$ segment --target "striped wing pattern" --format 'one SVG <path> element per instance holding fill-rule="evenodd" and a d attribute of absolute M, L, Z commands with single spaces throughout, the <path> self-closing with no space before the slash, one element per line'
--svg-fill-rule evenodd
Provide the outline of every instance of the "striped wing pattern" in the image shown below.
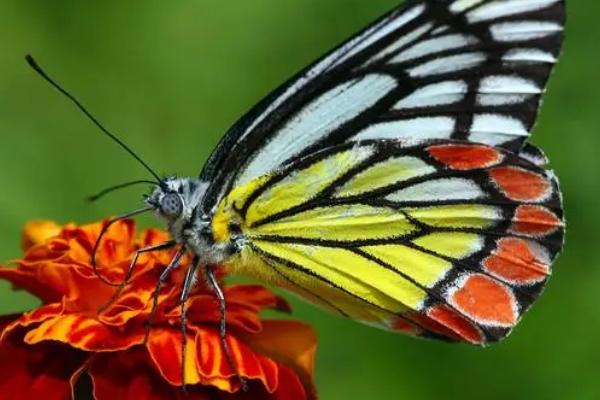
<path fill-rule="evenodd" d="M 554 175 L 509 151 L 484 145 L 458 141 L 439 141 L 411 146 L 388 140 L 369 140 L 329 148 L 299 159 L 277 173 L 259 178 L 237 188 L 222 201 L 216 216 L 214 229 L 224 241 L 234 220 L 245 237 L 241 252 L 229 262 L 234 271 L 249 274 L 288 289 L 327 309 L 371 325 L 420 336 L 482 344 L 496 341 L 506 336 L 541 292 L 550 273 L 550 267 L 561 247 L 563 239 L 563 218 L 560 194 Z"/>
<path fill-rule="evenodd" d="M 407 140 L 440 139 L 467 140 L 518 151 L 524 146 L 535 120 L 541 96 L 560 51 L 563 37 L 564 0 L 423 0 L 410 2 L 388 14 L 297 75 L 257 105 L 231 129 L 214 152 L 202 173 L 202 179 L 213 182 L 207 204 L 212 207 L 232 188 L 269 173 L 294 159 L 324 148 L 350 141 L 378 139 L 402 139 Z"/>
<path fill-rule="evenodd" d="M 205 211 L 213 213 L 213 236 L 219 246 L 233 245 L 239 250 L 226 262 L 234 271 L 286 288 L 328 310 L 371 325 L 418 336 L 480 344 L 492 343 L 505 337 L 542 292 L 563 242 L 564 225 L 560 191 L 555 176 L 542 168 L 549 161 L 541 150 L 528 142 L 545 88 L 562 46 L 565 11 L 564 0 L 416 0 L 394 10 L 295 76 L 256 106 L 225 135 L 200 176 L 211 183 L 204 203 Z"/>

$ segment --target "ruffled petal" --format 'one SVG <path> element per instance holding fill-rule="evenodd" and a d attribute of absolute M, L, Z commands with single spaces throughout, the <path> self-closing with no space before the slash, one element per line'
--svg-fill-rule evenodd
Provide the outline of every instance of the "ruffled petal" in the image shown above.
<path fill-rule="evenodd" d="M 33 399 L 56 400 L 64 400 L 70 398 L 72 393 L 71 378 L 77 374 L 87 357 L 85 353 L 77 351 L 66 346 L 54 344 L 49 344 L 34 346 L 28 346 L 15 340 L 4 340 L 0 345 L 0 360 L 10 360 L 10 362 L 0 362 L 0 394 L 12 400 L 29 400 Z"/>
<path fill-rule="evenodd" d="M 122 220 L 113 224 L 105 234 L 99 247 L 96 255 L 99 262 L 99 267 L 107 267 L 130 256 L 135 236 L 135 223 L 131 220 Z M 87 264 L 90 260 L 90 256 L 102 229 L 109 220 L 103 221 L 105 222 L 86 225 L 80 227 L 69 225 L 64 228 L 61 236 L 68 240 L 74 251 L 74 261 L 78 261 Z"/>
<path fill-rule="evenodd" d="M 60 301 L 61 297 L 61 294 L 50 287 L 45 283 L 36 278 L 34 273 L 13 268 L 0 267 L 0 278 L 9 282 L 17 289 L 24 290 L 38 298 L 44 303 L 50 303 Z"/>
<path fill-rule="evenodd" d="M 150 356 L 156 367 L 164 379 L 174 386 L 181 386 L 182 382 L 181 377 L 182 343 L 181 334 L 178 330 L 171 328 L 156 327 L 151 330 L 147 346 Z M 195 329 L 187 333 L 186 348 L 186 369 L 185 383 L 192 385 L 202 383 L 203 379 L 198 372 L 197 363 L 197 355 L 196 342 L 195 337 L 197 332 Z"/>
<path fill-rule="evenodd" d="M 31 345 L 47 341 L 57 341 L 68 344 L 73 347 L 85 351 L 98 352 L 124 350 L 132 347 L 141 343 L 145 336 L 145 329 L 141 326 L 126 327 L 125 329 L 118 329 L 107 326 L 103 324 L 96 319 L 83 315 L 71 314 L 51 318 L 43 322 L 37 327 L 30 330 L 25 336 L 25 342 Z"/>
<path fill-rule="evenodd" d="M 114 288 L 107 285 L 96 277 L 91 270 L 91 268 L 72 264 L 60 262 L 41 261 L 33 263 L 24 262 L 20 262 L 20 269 L 25 270 L 30 269 L 35 275 L 35 279 L 43 284 L 54 292 L 61 294 L 67 312 L 74 312 L 89 311 L 94 313 L 111 298 Z"/>
<path fill-rule="evenodd" d="M 131 350 L 126 352 L 100 354 L 95 357 L 90 366 L 89 372 L 93 385 L 93 392 L 95 400 L 168 400 L 175 399 L 179 390 L 163 380 L 153 367 L 146 353 L 140 350 Z"/>
<path fill-rule="evenodd" d="M 157 274 L 153 273 L 146 273 L 141 276 L 136 277 L 129 286 L 128 284 L 117 299 L 111 304 L 104 303 L 108 306 L 97 316 L 102 323 L 113 326 L 120 326 L 128 323 L 137 317 L 147 319 L 152 308 L 154 291 L 156 286 Z M 158 306 L 155 323 L 161 322 L 164 318 L 164 302 L 175 293 L 180 293 L 179 287 L 169 287 L 159 295 Z"/>
<path fill-rule="evenodd" d="M 226 356 L 218 331 L 210 329 L 201 329 L 197 337 L 198 359 L 198 367 L 201 375 L 212 380 L 224 380 L 228 383 L 219 387 L 222 391 L 233 392 L 240 390 L 240 383 Z M 278 368 L 276 363 L 272 360 L 251 350 L 247 345 L 232 335 L 227 335 L 227 342 L 231 351 L 233 360 L 237 368 L 237 373 L 249 380 L 259 380 L 268 392 L 274 392 L 277 387 Z"/>
<path fill-rule="evenodd" d="M 309 326 L 299 321 L 287 320 L 262 320 L 263 330 L 257 334 L 244 334 L 240 335 L 240 339 L 249 345 L 256 352 L 262 354 L 280 362 L 289 367 L 297 374 L 306 388 L 310 398 L 316 397 L 316 392 L 313 379 L 315 358 L 317 346 L 317 336 L 313 329 Z"/>
<path fill-rule="evenodd" d="M 186 373 L 185 382 L 190 385 L 199 384 L 213 386 L 222 391 L 231 393 L 236 392 L 240 389 L 240 383 L 235 372 L 231 367 L 224 352 L 218 331 L 211 329 L 199 328 L 188 333 L 186 349 Z M 148 348 L 152 359 L 163 377 L 174 386 L 181 386 L 181 335 L 178 330 L 160 328 L 153 330 L 148 343 Z M 244 377 L 248 380 L 258 380 L 266 390 L 271 393 L 275 392 L 278 386 L 278 366 L 274 361 L 253 351 L 245 344 L 229 334 L 227 340 L 240 376 Z"/>
<path fill-rule="evenodd" d="M 316 395 L 308 396 L 304 386 L 299 378 L 293 370 L 284 366 L 280 366 L 278 379 L 279 383 L 276 391 L 267 398 L 270 400 L 299 400 L 316 399 Z"/>
<path fill-rule="evenodd" d="M 173 386 L 164 381 L 152 365 L 147 354 L 140 350 L 133 349 L 125 352 L 100 354 L 94 358 L 88 371 L 92 379 L 94 398 L 98 400 L 135 400 L 139 399 L 152 400 L 266 400 L 307 400 L 305 391 L 299 379 L 291 369 L 281 366 L 278 371 L 278 389 L 271 394 L 261 385 L 251 383 L 247 392 L 241 391 L 234 393 L 221 392 L 215 388 L 197 385 L 187 385 L 187 395 L 183 393 L 181 387 Z"/>
<path fill-rule="evenodd" d="M 292 369 L 279 365 L 277 378 L 278 382 L 277 388 L 273 393 L 269 393 L 264 386 L 255 382 L 250 382 L 248 391 L 239 390 L 234 393 L 220 392 L 209 399 L 230 400 L 313 400 L 317 397 L 309 397 L 300 380 Z"/>
<path fill-rule="evenodd" d="M 4 382 L 5 390 L 0 383 L 0 393 L 8 393 L 32 380 L 35 388 L 27 387 L 22 398 L 48 398 L 46 387 L 66 399 L 81 374 L 90 371 L 97 400 L 145 398 L 149 399 L 222 400 L 306 400 L 313 398 L 312 371 L 316 339 L 309 327 L 288 321 L 262 323 L 259 312 L 268 308 L 289 313 L 289 304 L 260 285 L 239 285 L 226 287 L 228 343 L 234 361 L 232 366 L 225 354 L 217 328 L 220 318 L 219 308 L 212 292 L 200 281 L 193 291 L 188 304 L 188 334 L 186 338 L 186 364 L 184 381 L 190 389 L 187 398 L 181 392 L 182 339 L 179 327 L 181 317 L 179 301 L 181 282 L 191 261 L 189 255 L 183 258 L 181 267 L 170 275 L 159 296 L 156 318 L 146 347 L 140 346 L 146 334 L 145 322 L 149 319 L 157 279 L 173 256 L 173 250 L 140 255 L 130 282 L 113 302 L 109 303 L 117 289 L 99 280 L 90 263 L 90 255 L 105 222 L 79 227 L 72 224 L 62 228 L 47 222 L 32 223 L 26 227 L 22 240 L 27 253 L 14 269 L 0 267 L 0 276 L 38 296 L 46 304 L 28 313 L 0 319 L 0 356 L 20 359 L 27 364 L 12 372 L 18 385 Z M 165 242 L 169 238 L 165 231 L 147 230 L 136 240 L 133 221 L 120 221 L 108 231 L 99 247 L 97 259 L 101 275 L 114 283 L 122 281 L 135 251 L 140 248 Z M 238 373 L 248 381 L 250 390 L 242 392 Z M 217 278 L 223 280 L 227 268 L 218 268 Z"/>
<path fill-rule="evenodd" d="M 32 221 L 26 224 L 23 230 L 21 241 L 21 246 L 24 252 L 33 246 L 45 243 L 47 240 L 60 234 L 62 227 L 53 221 L 39 220 L 41 221 Z"/>
<path fill-rule="evenodd" d="M 53 317 L 60 315 L 63 311 L 63 307 L 61 303 L 54 303 L 45 305 L 19 316 L 13 321 L 1 330 L 0 341 L 1 341 L 16 328 L 21 327 L 25 327 L 42 322 Z"/>
<path fill-rule="evenodd" d="M 291 313 L 291 308 L 285 300 L 260 285 L 233 285 L 226 288 L 224 292 L 227 304 L 226 320 L 229 328 L 238 328 L 244 331 L 255 333 L 262 329 L 260 315 L 261 310 L 270 309 L 287 313 Z M 214 295 L 210 292 L 196 294 L 190 299 L 188 307 L 188 322 L 193 323 L 220 323 L 219 305 Z M 176 307 L 166 316 L 179 318 L 180 314 L 180 307 Z"/>

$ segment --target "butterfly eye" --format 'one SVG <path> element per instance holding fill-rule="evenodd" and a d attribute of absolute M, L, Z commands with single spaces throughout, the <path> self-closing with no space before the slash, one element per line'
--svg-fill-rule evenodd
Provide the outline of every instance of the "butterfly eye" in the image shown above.
<path fill-rule="evenodd" d="M 161 210 L 164 215 L 168 217 L 179 217 L 183 210 L 183 202 L 181 198 L 178 194 L 174 193 L 169 193 L 164 196 L 161 201 Z"/>

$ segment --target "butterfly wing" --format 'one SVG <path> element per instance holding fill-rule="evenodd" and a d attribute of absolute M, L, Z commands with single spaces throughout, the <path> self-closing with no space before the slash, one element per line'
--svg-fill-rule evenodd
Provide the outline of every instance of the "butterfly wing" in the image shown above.
<path fill-rule="evenodd" d="M 541 95 L 560 51 L 564 21 L 564 0 L 422 0 L 410 2 L 394 10 L 301 72 L 262 101 L 231 128 L 212 155 L 200 177 L 212 183 L 206 201 L 208 210 L 234 186 L 243 184 L 272 171 L 294 158 L 309 154 L 319 149 L 354 140 L 379 139 L 457 139 L 483 143 L 518 151 L 524 144 L 535 121 Z"/>
<path fill-rule="evenodd" d="M 237 188 L 222 201 L 215 219 L 214 231 L 225 241 L 231 220 L 240 221 L 244 239 L 240 253 L 229 262 L 234 272 L 251 275 L 288 289 L 325 308 L 356 320 L 388 329 L 423 336 L 481 344 L 495 341 L 505 337 L 542 291 L 563 241 L 563 214 L 558 184 L 553 174 L 506 150 L 467 142 L 445 141 L 408 147 L 396 141 L 377 140 L 336 146 L 296 160 L 276 174 L 259 178 Z"/>

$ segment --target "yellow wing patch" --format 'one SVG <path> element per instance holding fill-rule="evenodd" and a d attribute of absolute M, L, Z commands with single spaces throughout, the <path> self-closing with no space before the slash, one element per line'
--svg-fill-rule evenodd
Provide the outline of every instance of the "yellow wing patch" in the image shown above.
<path fill-rule="evenodd" d="M 286 267 L 299 266 L 322 278 L 313 280 L 311 286 L 318 292 L 322 291 L 324 286 L 333 286 L 328 281 L 343 289 L 340 294 L 344 292 L 350 293 L 355 297 L 351 303 L 356 303 L 358 298 L 364 301 L 363 307 L 367 304 L 387 310 L 394 313 L 400 312 L 409 307 L 415 309 L 426 297 L 426 292 L 418 288 L 397 273 L 346 249 L 324 247 L 308 245 L 272 243 L 257 240 L 252 243 L 261 250 L 289 263 Z M 342 304 L 338 306 L 350 313 L 352 307 Z"/>
<path fill-rule="evenodd" d="M 450 205 L 430 207 L 414 208 L 409 208 L 405 210 L 406 213 L 417 220 L 433 227 L 442 228 L 459 228 L 484 229 L 496 225 L 501 218 L 501 212 L 499 208 L 492 206 L 473 204 L 461 204 L 457 205 Z"/>
<path fill-rule="evenodd" d="M 413 243 L 418 246 L 425 249 L 430 249 L 436 253 L 450 258 L 459 259 L 468 257 L 482 250 L 484 246 L 484 240 L 482 236 L 477 234 L 454 232 L 444 232 L 440 233 L 434 233 L 422 236 L 414 240 Z"/>
<path fill-rule="evenodd" d="M 418 158 L 412 157 L 400 157 L 398 158 L 392 158 L 376 164 L 353 177 L 352 179 L 336 190 L 335 196 L 340 197 L 345 197 L 354 196 L 416 177 L 436 172 L 434 168 Z"/>
<path fill-rule="evenodd" d="M 381 239 L 404 236 L 416 230 L 416 226 L 412 223 L 402 214 L 390 208 L 372 206 L 357 204 L 322 207 L 302 212 L 280 219 L 275 222 L 262 225 L 252 229 L 252 235 L 276 235 L 282 237 L 290 237 L 336 241 L 355 241 Z"/>
<path fill-rule="evenodd" d="M 355 150 L 350 150 L 338 153 L 312 164 L 306 168 L 291 173 L 275 185 L 269 187 L 251 204 L 247 211 L 246 222 L 250 225 L 266 217 L 304 203 L 308 201 L 329 186 L 332 182 L 350 169 L 366 159 L 373 154 L 373 149 L 369 147 L 362 147 Z"/>
<path fill-rule="evenodd" d="M 399 143 L 382 141 L 342 146 L 300 159 L 283 170 L 236 188 L 220 204 L 213 221 L 214 241 L 233 240 L 229 227 L 233 222 L 240 227 L 236 243 L 240 250 L 227 263 L 233 271 L 260 279 L 291 291 L 326 309 L 369 324 L 409 333 L 484 343 L 488 337 L 504 337 L 517 320 L 517 300 L 512 290 L 505 282 L 518 279 L 529 271 L 513 270 L 519 267 L 506 252 L 519 252 L 519 256 L 540 264 L 550 258 L 538 256 L 543 245 L 540 240 L 535 245 L 517 238 L 502 242 L 502 238 L 523 229 L 524 215 L 529 211 L 491 185 L 485 174 L 499 164 L 519 161 L 509 154 L 497 156 L 498 149 L 482 149 L 481 145 L 402 147 Z M 484 161 L 473 161 L 473 166 L 467 162 L 464 154 L 480 154 Z M 488 153 L 496 155 L 491 162 Z"/>
<path fill-rule="evenodd" d="M 429 288 L 434 286 L 452 267 L 452 263 L 429 254 L 426 254 L 418 250 L 412 249 L 403 245 L 379 245 L 361 248 L 364 252 L 380 260 L 385 260 L 385 263 L 404 276 L 409 277 L 418 284 Z"/>

